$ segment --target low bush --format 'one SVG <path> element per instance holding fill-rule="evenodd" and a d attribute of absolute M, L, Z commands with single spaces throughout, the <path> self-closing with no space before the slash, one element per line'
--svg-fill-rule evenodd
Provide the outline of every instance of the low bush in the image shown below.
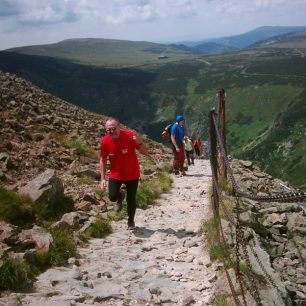
<path fill-rule="evenodd" d="M 26 227 L 31 225 L 35 219 L 33 208 L 33 202 L 29 196 L 21 195 L 13 191 L 7 190 L 0 186 L 0 220 L 2 220 L 15 225 Z"/>
<path fill-rule="evenodd" d="M 23 260 L 24 261 L 15 262 L 9 258 L 4 259 L 1 267 L 0 268 L 0 291 L 7 290 L 25 290 L 30 289 L 35 272 L 27 262 Z"/>
<path fill-rule="evenodd" d="M 209 250 L 210 259 L 214 261 L 217 260 L 223 260 L 224 258 L 228 258 L 230 255 L 230 250 L 224 245 L 220 243 L 216 243 L 212 245 Z"/>
<path fill-rule="evenodd" d="M 102 216 L 97 216 L 96 221 L 95 223 L 89 226 L 86 230 L 84 234 L 86 237 L 101 238 L 102 238 L 111 233 L 112 231 L 111 225 L 109 220 L 101 217 Z"/>
<path fill-rule="evenodd" d="M 0 220 L 6 221 L 6 222 L 26 228 L 27 227 L 31 227 L 33 223 L 37 218 L 44 221 L 56 220 L 60 217 L 65 213 L 70 212 L 74 210 L 74 202 L 72 198 L 68 196 L 64 195 L 58 197 L 55 202 L 51 204 L 41 203 L 33 203 L 30 197 L 26 195 L 22 195 L 10 190 L 6 190 L 6 189 L 0 186 Z"/>
<path fill-rule="evenodd" d="M 73 238 L 73 233 L 67 230 L 52 229 L 51 232 L 53 238 L 53 242 L 47 252 L 36 252 L 36 264 L 41 271 L 52 266 L 57 266 L 66 265 L 68 258 L 73 257 L 76 255 L 77 246 Z"/>
<path fill-rule="evenodd" d="M 145 209 L 146 208 L 156 200 L 161 194 L 169 191 L 172 183 L 172 180 L 170 176 L 164 173 L 161 173 L 156 177 L 148 181 L 144 182 L 139 185 L 136 197 L 137 207 Z"/>
<path fill-rule="evenodd" d="M 32 284 L 34 277 L 51 266 L 58 266 L 67 264 L 67 259 L 76 255 L 76 245 L 70 232 L 61 230 L 52 229 L 51 233 L 54 241 L 47 252 L 37 252 L 34 259 L 29 262 L 24 260 L 16 261 L 10 258 L 6 258 L 0 268 L 0 291 L 5 290 L 27 290 L 31 289 Z"/>
<path fill-rule="evenodd" d="M 219 230 L 218 232 L 219 226 L 219 219 L 217 219 L 213 217 L 213 218 L 210 219 L 202 223 L 201 230 L 203 232 L 205 232 L 207 240 L 208 240 L 208 245 L 211 246 L 219 241 Z"/>

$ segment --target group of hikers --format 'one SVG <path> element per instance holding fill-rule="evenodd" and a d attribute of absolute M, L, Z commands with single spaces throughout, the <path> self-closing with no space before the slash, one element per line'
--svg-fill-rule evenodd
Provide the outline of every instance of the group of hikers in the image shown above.
<path fill-rule="evenodd" d="M 193 141 L 191 137 L 184 135 L 184 130 L 183 126 L 185 121 L 184 116 L 178 115 L 176 118 L 176 122 L 172 125 L 170 135 L 171 143 L 174 156 L 173 165 L 174 174 L 178 175 L 181 173 L 182 175 L 186 175 L 185 168 L 186 170 L 185 163 L 185 157 L 186 155 L 188 165 L 194 164 L 194 153 L 199 159 L 201 154 L 202 144 L 200 137 Z"/>
<path fill-rule="evenodd" d="M 106 191 L 108 186 L 108 192 L 110 201 L 115 202 L 114 209 L 117 213 L 123 209 L 123 202 L 126 197 L 128 218 L 127 223 L 127 228 L 131 230 L 135 228 L 136 196 L 140 175 L 140 169 L 136 151 L 144 155 L 148 155 L 148 150 L 138 132 L 129 130 L 121 129 L 119 120 L 111 117 L 106 120 L 105 127 L 106 135 L 101 139 L 100 148 L 100 161 L 101 187 L 102 191 Z M 184 116 L 178 115 L 175 122 L 171 127 L 170 137 L 174 155 L 173 166 L 173 170 L 176 175 L 180 174 L 186 175 L 184 164 L 186 154 L 188 165 L 194 164 L 194 153 L 200 158 L 202 143 L 200 139 L 192 141 L 191 137 L 184 135 Z M 110 168 L 108 172 L 107 165 L 107 160 L 109 160 Z"/>

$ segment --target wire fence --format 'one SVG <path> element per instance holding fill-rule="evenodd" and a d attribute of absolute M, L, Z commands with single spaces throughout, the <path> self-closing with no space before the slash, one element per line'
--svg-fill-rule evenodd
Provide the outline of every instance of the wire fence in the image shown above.
<path fill-rule="evenodd" d="M 214 216 L 218 221 L 219 241 L 224 247 L 228 248 L 224 233 L 220 216 L 220 211 L 222 211 L 224 217 L 235 230 L 236 239 L 235 240 L 235 256 L 231 255 L 227 258 L 222 258 L 224 265 L 226 274 L 234 301 L 236 305 L 247 305 L 246 300 L 246 291 L 252 297 L 257 305 L 263 305 L 259 289 L 259 281 L 254 272 L 254 267 L 251 266 L 250 253 L 253 257 L 262 271 L 266 282 L 270 284 L 277 292 L 280 296 L 284 295 L 273 279 L 266 270 L 265 265 L 260 261 L 259 257 L 254 248 L 248 245 L 245 236 L 245 230 L 240 221 L 240 210 L 241 212 L 240 202 L 241 198 L 245 198 L 260 202 L 302 202 L 306 200 L 306 192 L 293 192 L 283 193 L 266 196 L 260 196 L 244 191 L 238 184 L 235 178 L 226 152 L 225 129 L 225 102 L 224 100 L 225 92 L 222 88 L 219 93 L 219 114 L 213 109 L 209 112 L 210 130 L 210 161 L 212 172 L 213 193 L 212 202 Z M 220 177 L 223 181 L 228 179 L 231 183 L 233 194 L 236 198 L 234 210 L 235 214 L 228 209 L 225 204 L 222 197 L 222 191 L 218 184 Z M 227 268 L 226 261 L 230 261 L 230 266 L 235 269 L 236 280 L 231 279 L 230 274 Z M 245 263 L 247 267 L 247 272 L 240 272 L 240 266 L 241 262 Z M 234 282 L 236 281 L 239 286 L 239 290 L 235 289 Z"/>

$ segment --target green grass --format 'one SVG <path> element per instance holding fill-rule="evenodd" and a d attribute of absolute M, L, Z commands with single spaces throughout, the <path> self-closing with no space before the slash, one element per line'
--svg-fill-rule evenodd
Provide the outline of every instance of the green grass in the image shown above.
<path fill-rule="evenodd" d="M 67 147 L 76 149 L 77 153 L 82 156 L 90 156 L 90 149 L 87 144 L 85 140 L 81 139 L 67 139 L 69 140 L 65 140 L 65 144 Z"/>
<path fill-rule="evenodd" d="M 8 190 L 0 186 L 0 219 L 9 223 L 23 227 L 30 227 L 37 218 L 42 222 L 47 221 L 54 221 L 58 219 L 65 213 L 70 212 L 74 210 L 74 202 L 72 198 L 68 196 L 64 195 L 58 196 L 52 204 L 40 203 L 34 203 L 29 196 L 21 195 L 13 191 Z"/>
<path fill-rule="evenodd" d="M 231 253 L 229 249 L 229 248 L 222 244 L 215 243 L 210 247 L 209 251 L 210 259 L 213 261 L 219 260 L 221 261 L 225 258 L 229 257 Z"/>
<path fill-rule="evenodd" d="M 30 226 L 35 219 L 33 208 L 33 202 L 29 196 L 21 195 L 13 191 L 6 190 L 6 189 L 0 186 L 0 220 L 6 221 L 6 222 L 25 227 Z"/>
<path fill-rule="evenodd" d="M 103 238 L 112 232 L 112 228 L 109 219 L 102 218 L 101 216 L 97 216 L 95 223 L 89 226 L 84 233 L 85 237 L 99 238 Z"/>
<path fill-rule="evenodd" d="M 148 181 L 139 184 L 138 190 L 137 192 L 136 199 L 137 207 L 144 209 L 148 207 L 149 205 L 154 203 L 154 202 L 161 194 L 169 191 L 171 186 L 172 181 L 170 176 L 168 174 L 162 173 L 156 177 Z"/>
<path fill-rule="evenodd" d="M 227 91 L 227 98 L 229 102 L 226 103 L 226 111 L 228 131 L 229 131 L 228 143 L 233 154 L 241 149 L 250 142 L 254 140 L 269 128 L 276 119 L 279 113 L 286 110 L 288 104 L 300 93 L 301 89 L 290 85 L 274 85 L 269 84 L 260 86 L 261 85 L 232 89 Z M 239 145 L 236 148 L 232 145 Z"/>
<path fill-rule="evenodd" d="M 35 266 L 39 267 L 40 271 L 42 271 L 52 266 L 61 266 L 67 263 L 68 258 L 76 256 L 77 247 L 75 242 L 73 238 L 73 233 L 67 230 L 53 229 L 49 232 L 51 232 L 53 238 L 53 242 L 47 252 L 40 252 L 36 253 L 36 259 Z"/>
<path fill-rule="evenodd" d="M 213 245 L 214 243 L 218 243 L 219 239 L 218 229 L 219 227 L 219 220 L 216 219 L 216 218 L 212 218 L 202 223 L 201 227 L 201 231 L 205 233 L 205 237 L 207 238 L 209 247 Z"/>
<path fill-rule="evenodd" d="M 107 215 L 109 220 L 112 221 L 118 221 L 123 219 L 126 218 L 127 214 L 127 205 L 125 201 L 123 204 L 123 207 L 121 211 L 120 212 L 116 212 L 112 210 L 113 211 L 108 211 Z"/>
<path fill-rule="evenodd" d="M 9 258 L 4 259 L 1 267 L 0 268 L 0 292 L 4 290 L 20 290 L 22 291 L 30 289 L 35 274 L 30 264 L 23 260 L 21 261 L 15 261 Z"/>
<path fill-rule="evenodd" d="M 230 305 L 227 300 L 227 296 L 225 294 L 222 294 L 218 295 L 214 298 L 213 303 L 214 306 L 228 306 Z"/>
<path fill-rule="evenodd" d="M 82 175 L 82 176 L 78 178 L 78 184 L 81 185 L 91 185 L 96 184 L 96 180 L 94 178 L 86 176 L 87 175 Z"/>
<path fill-rule="evenodd" d="M 165 45 L 147 42 L 136 42 L 120 40 L 101 39 L 99 40 L 92 40 L 92 43 L 88 44 L 84 41 L 80 41 L 80 40 L 72 42 L 66 41 L 51 45 L 39 46 L 37 49 L 35 46 L 18 48 L 13 50 L 15 52 L 17 51 L 24 54 L 31 54 L 61 58 L 66 59 L 78 64 L 108 67 L 120 67 L 141 66 L 145 64 L 149 64 L 162 65 L 169 62 L 180 60 L 186 58 L 191 58 L 196 56 L 177 49 Z M 168 60 L 162 61 L 156 57 L 162 53 L 168 56 Z"/>
<path fill-rule="evenodd" d="M 76 255 L 76 245 L 72 236 L 72 233 L 67 231 L 53 229 L 51 232 L 53 238 L 53 242 L 47 252 L 36 252 L 34 260 L 30 262 L 23 260 L 14 260 L 8 257 L 3 259 L 3 263 L 0 269 L 0 291 L 5 290 L 14 290 L 21 291 L 30 290 L 34 279 L 39 273 L 44 271 L 48 268 L 54 266 L 61 266 L 67 264 L 67 259 Z"/>

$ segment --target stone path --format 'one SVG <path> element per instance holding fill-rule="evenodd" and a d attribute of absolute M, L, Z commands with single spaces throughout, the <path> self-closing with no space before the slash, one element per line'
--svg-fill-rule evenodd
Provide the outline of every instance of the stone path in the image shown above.
<path fill-rule="evenodd" d="M 19 305 L 17 300 L 21 301 L 23 305 L 39 306 L 121 305 L 210 305 L 214 292 L 214 282 L 216 275 L 204 245 L 203 237 L 198 233 L 202 220 L 208 218 L 209 210 L 209 188 L 211 184 L 209 161 L 203 160 L 195 160 L 195 166 L 190 166 L 186 176 L 175 177 L 172 191 L 168 194 L 164 194 L 155 205 L 146 210 L 137 210 L 135 219 L 137 228 L 133 231 L 127 230 L 126 221 L 122 220 L 113 224 L 113 233 L 104 239 L 92 239 L 88 247 L 79 249 L 80 259 L 80 265 L 69 268 L 62 267 L 50 269 L 39 276 L 35 284 L 36 292 L 31 294 L 23 294 L 11 296 L 8 302 L 12 306 Z"/>

